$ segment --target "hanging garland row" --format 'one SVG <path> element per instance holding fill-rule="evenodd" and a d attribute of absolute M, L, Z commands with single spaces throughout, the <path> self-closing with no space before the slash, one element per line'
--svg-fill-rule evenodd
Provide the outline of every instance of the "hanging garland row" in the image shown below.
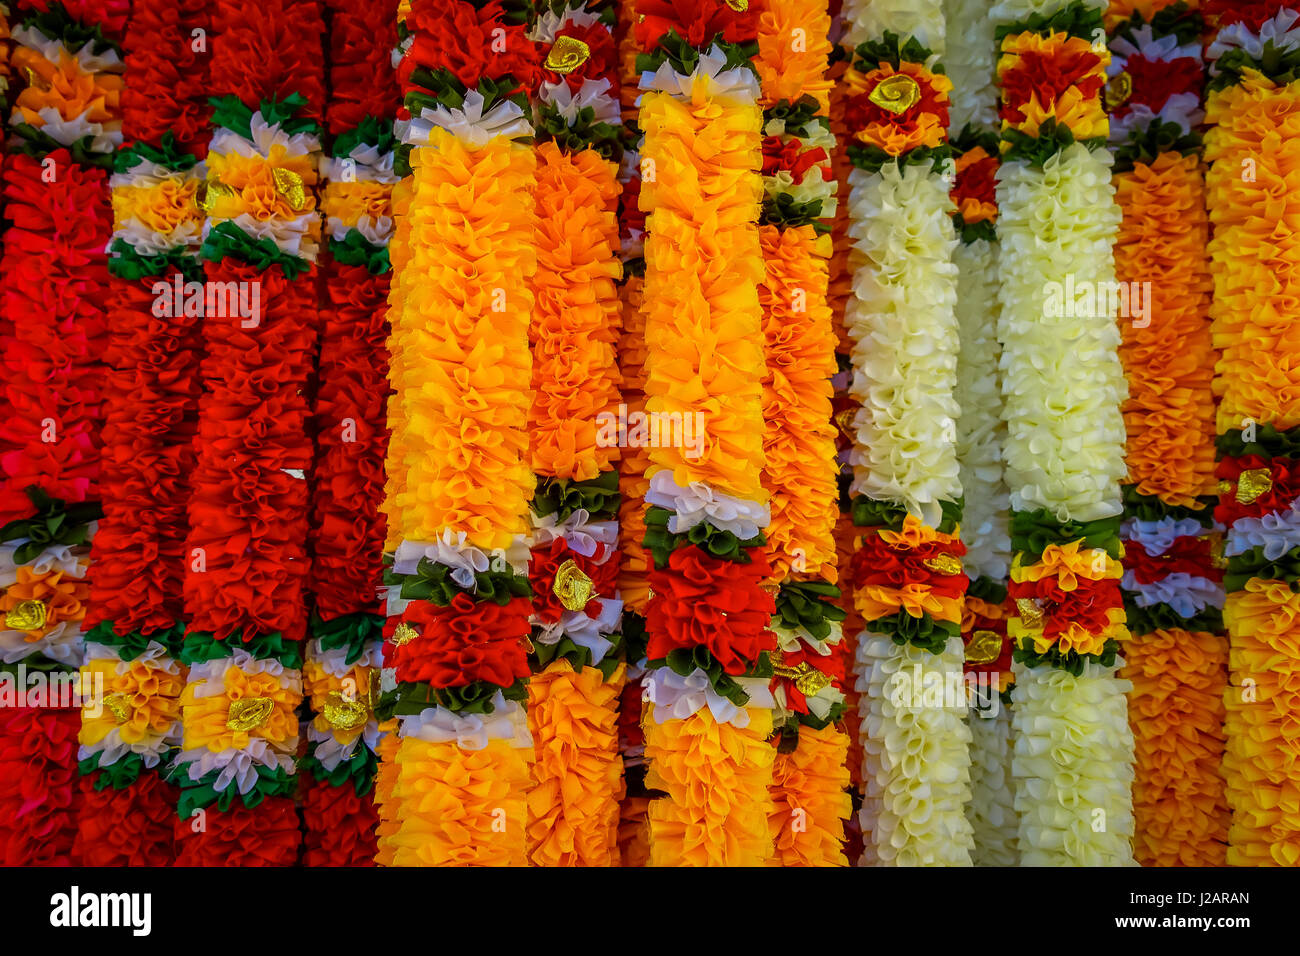
<path fill-rule="evenodd" d="M 1111 55 L 1105 99 L 1110 115 L 1109 139 L 1115 155 L 1116 198 L 1124 214 L 1115 248 L 1116 278 L 1127 292 L 1128 310 L 1117 320 L 1124 339 L 1119 352 L 1130 381 L 1124 410 L 1128 444 L 1125 502 L 1123 588 L 1131 640 L 1124 645 L 1125 675 L 1133 683 L 1128 706 L 1135 740 L 1135 857 L 1143 865 L 1222 866 L 1229 821 L 1221 772 L 1227 647 L 1222 638 L 1222 570 L 1214 565 L 1220 544 L 1212 512 L 1214 481 L 1214 402 L 1211 383 L 1216 359 L 1208 316 L 1211 282 L 1207 254 L 1208 224 L 1199 151 L 1203 73 L 1200 14 L 1181 0 L 1126 14 L 1114 4 L 1107 18 Z"/>

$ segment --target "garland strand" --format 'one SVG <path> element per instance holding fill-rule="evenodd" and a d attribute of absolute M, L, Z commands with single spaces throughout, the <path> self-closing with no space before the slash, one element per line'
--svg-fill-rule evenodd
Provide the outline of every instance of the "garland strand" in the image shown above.
<path fill-rule="evenodd" d="M 645 547 L 653 557 L 647 618 L 647 702 L 643 717 L 649 786 L 666 794 L 650 804 L 650 865 L 762 865 L 772 855 L 770 788 L 775 750 L 764 743 L 772 731 L 771 654 L 777 647 L 769 626 L 776 604 L 762 583 L 771 576 L 762 534 L 770 518 L 762 483 L 762 312 L 757 286 L 764 278 L 759 232 L 762 111 L 752 57 L 758 15 L 746 5 L 720 0 L 638 0 L 635 34 L 641 52 L 642 210 L 648 214 L 645 249 L 646 407 L 650 433 Z"/>
<path fill-rule="evenodd" d="M 852 516 L 861 536 L 851 569 L 856 605 L 866 625 L 857 648 L 864 760 L 863 863 L 891 865 L 969 865 L 972 835 L 964 810 L 970 798 L 966 699 L 943 699 L 960 680 L 963 654 L 960 631 L 965 579 L 960 558 L 966 551 L 957 535 L 962 502 L 956 454 L 956 274 L 948 192 L 952 167 L 947 135 L 950 84 L 938 62 L 944 39 L 942 5 L 936 0 L 907 6 L 858 2 L 845 4 L 846 40 L 850 48 L 845 119 L 852 138 L 849 208 L 854 289 L 845 310 L 845 326 L 853 345 L 851 394 L 859 406 L 853 421 Z"/>
<path fill-rule="evenodd" d="M 180 655 L 190 670 L 182 701 L 183 741 L 175 773 L 183 789 L 178 809 L 178 865 L 289 865 L 298 857 L 300 834 L 294 804 L 306 612 L 308 509 L 306 470 L 314 453 L 308 431 L 310 378 L 317 338 L 316 269 L 320 224 L 315 200 L 324 92 L 322 5 L 316 0 L 220 0 L 212 10 L 213 46 L 209 86 L 215 109 L 200 206 L 207 215 L 200 255 L 207 260 L 202 381 L 185 584 L 186 609 L 191 618 Z"/>
<path fill-rule="evenodd" d="M 645 866 L 649 855 L 649 831 L 647 817 L 651 794 L 645 787 L 646 766 L 642 728 L 643 679 L 647 671 L 645 610 L 649 599 L 648 558 L 644 547 L 648 456 L 647 441 L 627 442 L 621 451 L 619 473 L 619 593 L 624 602 L 623 647 L 627 670 L 619 707 L 619 745 L 624 767 L 624 796 L 620 808 L 619 841 L 621 866 Z M 621 329 L 617 347 L 621 384 L 620 411 L 630 422 L 645 414 L 646 351 L 644 297 L 644 215 L 640 210 L 642 133 L 639 128 L 638 49 L 633 25 L 637 22 L 636 0 L 621 0 L 617 5 L 616 33 L 619 55 L 619 86 L 624 150 L 619 176 L 622 189 L 619 205 L 620 255 L 623 265 L 620 289 Z"/>
<path fill-rule="evenodd" d="M 105 700 L 83 710 L 79 755 L 84 802 L 78 840 L 82 861 L 89 865 L 168 865 L 175 856 L 173 818 L 179 794 L 166 779 L 181 739 L 179 698 L 187 670 L 177 659 L 185 627 L 183 602 L 186 520 L 199 390 L 199 310 L 184 308 L 186 283 L 202 280 L 198 256 L 203 215 L 195 202 L 209 135 L 206 120 L 207 15 L 200 4 L 138 1 L 133 5 L 126 44 L 123 131 L 127 144 L 117 154 L 111 181 L 114 218 L 108 269 L 114 277 L 109 324 L 101 485 L 104 512 L 94 540 L 84 679 L 103 684 Z"/>
<path fill-rule="evenodd" d="M 1300 611 L 1300 481 L 1296 462 L 1300 431 L 1300 386 L 1294 356 L 1300 348 L 1295 322 L 1274 305 L 1292 294 L 1291 260 L 1298 240 L 1291 211 L 1300 122 L 1300 83 L 1294 79 L 1300 58 L 1300 3 L 1236 3 L 1208 0 L 1201 5 L 1208 25 L 1217 32 L 1206 51 L 1209 68 L 1205 157 L 1210 164 L 1205 188 L 1213 237 L 1208 246 L 1215 292 L 1210 307 L 1214 345 L 1223 353 L 1216 367 L 1219 499 L 1214 517 L 1227 527 L 1224 620 L 1231 640 L 1224 771 L 1230 818 L 1228 865 L 1300 865 L 1300 770 L 1292 727 L 1298 704 L 1293 691 L 1300 666 L 1295 621 Z"/>
<path fill-rule="evenodd" d="M 958 273 L 956 312 L 961 346 L 955 397 L 961 410 L 957 439 L 961 481 L 966 504 L 962 536 L 967 548 L 966 573 L 969 579 L 962 622 L 970 712 L 972 798 L 967 811 L 974 833 L 973 862 L 977 865 L 1016 865 L 1018 826 L 1011 783 L 1010 698 L 1012 648 L 1006 628 L 1006 600 L 1010 555 L 1008 492 L 1002 475 L 1002 450 L 1006 441 L 999 384 L 996 218 L 996 174 L 999 156 L 993 27 L 980 0 L 946 0 L 948 44 L 947 63 L 954 86 L 950 116 L 956 175 L 953 191 L 953 219 L 960 241 L 953 254 Z"/>
<path fill-rule="evenodd" d="M 1001 0 L 993 7 L 1001 91 L 1002 161 L 997 174 L 998 237 L 1001 245 L 999 342 L 1007 439 L 1005 476 L 1010 492 L 1013 559 L 1009 592 L 1016 606 L 1006 625 L 1014 646 L 1013 760 L 1022 865 L 1131 865 L 1133 737 L 1126 719 L 1124 694 L 1132 685 L 1114 676 L 1120 642 L 1128 638 L 1120 589 L 1120 478 L 1124 476 L 1122 402 L 1126 388 L 1117 353 L 1120 337 L 1107 291 L 1114 288 L 1113 246 L 1120 216 L 1113 199 L 1102 95 L 1107 61 L 1100 0 Z"/>
<path fill-rule="evenodd" d="M 763 398 L 765 427 L 763 485 L 771 501 L 771 520 L 765 537 L 778 610 L 771 623 L 779 648 L 773 657 L 776 745 L 771 826 L 775 845 L 774 863 L 785 865 L 845 865 L 843 821 L 851 811 L 846 760 L 849 738 L 836 726 L 844 712 L 842 638 L 834 532 L 838 512 L 831 379 L 836 371 L 836 340 L 827 299 L 830 219 L 834 216 L 836 186 L 830 164 L 834 141 L 829 129 L 829 82 L 826 77 L 831 19 L 824 0 L 801 0 L 791 3 L 763 3 L 758 10 L 756 69 L 762 85 L 764 197 L 759 230 L 766 279 L 760 288 L 766 361 Z"/>
<path fill-rule="evenodd" d="M 527 862 L 526 799 L 534 753 L 525 711 L 531 592 L 528 579 L 528 503 L 535 487 L 528 456 L 527 418 L 532 393 L 528 333 L 536 255 L 534 199 L 538 174 L 526 99 L 541 79 L 522 11 L 513 4 L 415 0 L 400 23 L 398 79 L 405 98 L 398 122 L 399 167 L 413 174 L 394 194 L 398 225 L 391 252 L 397 273 L 390 292 L 389 446 L 385 505 L 390 552 L 379 719 L 397 718 L 397 743 L 380 749 L 395 771 L 380 770 L 378 861 L 390 865 L 523 865 Z"/>
<path fill-rule="evenodd" d="M 1208 315 L 1211 281 L 1206 251 L 1208 224 L 1199 154 L 1203 73 L 1200 14 L 1180 0 L 1130 12 L 1113 4 L 1107 19 L 1112 54 L 1106 98 L 1110 113 L 1110 141 L 1116 157 L 1116 197 L 1123 213 L 1115 254 L 1117 280 L 1128 290 L 1129 314 L 1120 316 L 1121 356 L 1128 374 L 1130 396 L 1124 407 L 1128 443 L 1123 588 L 1132 638 L 1125 648 L 1124 676 L 1133 681 L 1129 710 L 1135 742 L 1135 857 L 1143 865 L 1222 866 L 1229 827 L 1222 775 L 1224 703 L 1228 649 L 1222 638 L 1222 573 L 1211 554 L 1220 547 L 1210 508 L 1214 486 L 1214 402 L 1211 385 L 1215 360 Z"/>
<path fill-rule="evenodd" d="M 76 841 L 81 799 L 76 777 L 80 702 L 91 712 L 104 704 L 102 687 L 75 679 L 85 653 L 83 626 L 89 600 L 88 567 L 92 523 L 99 518 L 99 442 L 109 279 L 104 253 L 112 230 L 107 171 L 121 142 L 122 58 L 119 44 L 125 25 L 127 4 L 30 1 L 13 6 L 11 69 L 27 85 L 12 96 L 4 190 L 6 228 L 0 274 L 0 340 L 5 368 L 0 413 L 0 451 L 6 479 L 0 492 L 0 676 L 8 699 L 0 715 L 0 862 L 6 865 L 64 865 L 80 861 Z"/>
<path fill-rule="evenodd" d="M 328 255 L 324 258 L 320 349 L 314 418 L 317 446 L 312 493 L 310 586 L 315 598 L 302 680 L 315 716 L 303 730 L 307 743 L 298 765 L 302 787 L 305 865 L 372 865 L 377 819 L 372 797 L 381 729 L 374 718 L 383 618 L 377 611 L 375 584 L 382 572 L 384 525 L 378 510 L 383 494 L 387 316 L 390 270 L 388 247 L 393 229 L 390 195 L 396 182 L 392 125 L 398 97 L 390 53 L 396 42 L 396 0 L 363 4 L 329 0 L 330 95 L 324 123 L 332 141 L 331 157 L 322 165 L 321 212 L 325 219 Z"/>
<path fill-rule="evenodd" d="M 532 328 L 534 402 L 530 414 L 531 455 L 538 486 L 532 504 L 533 678 L 529 684 L 529 725 L 535 744 L 534 784 L 529 796 L 528 839 L 530 860 L 535 866 L 618 864 L 619 804 L 623 787 L 618 732 L 618 705 L 627 670 L 619 660 L 622 605 L 618 592 L 618 438 L 619 374 L 615 351 L 619 328 L 620 237 L 617 214 L 622 135 L 613 6 L 599 1 L 574 6 L 561 1 L 542 5 L 529 36 L 545 50 L 538 94 L 537 267 Z"/>

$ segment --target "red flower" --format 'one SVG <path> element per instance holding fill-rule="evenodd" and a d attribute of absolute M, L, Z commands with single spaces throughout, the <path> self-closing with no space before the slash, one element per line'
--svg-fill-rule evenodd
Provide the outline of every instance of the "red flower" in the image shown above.
<path fill-rule="evenodd" d="M 1141 544 L 1135 541 L 1125 542 L 1124 570 L 1133 572 L 1138 583 L 1149 584 L 1157 582 L 1174 573 L 1184 573 L 1221 580 L 1223 572 L 1211 566 L 1211 542 L 1206 538 L 1195 536 L 1184 536 L 1176 539 L 1167 551 L 1159 555 L 1150 555 Z"/>
<path fill-rule="evenodd" d="M 405 23 L 413 36 L 411 48 L 398 67 L 398 82 L 404 94 L 412 88 L 411 74 L 418 66 L 433 71 L 446 70 L 466 89 L 475 89 L 483 78 L 496 80 L 510 74 L 527 91 L 535 90 L 540 76 L 538 46 L 526 37 L 526 26 L 507 22 L 502 4 L 497 0 L 477 6 L 465 0 L 416 0 Z"/>
<path fill-rule="evenodd" d="M 127 788 L 118 790 L 110 786 L 102 790 L 94 790 L 94 776 L 83 776 L 80 781 L 82 804 L 75 853 L 80 864 L 87 866 L 171 866 L 175 855 L 173 819 L 176 813 L 177 790 L 154 772 L 145 772 Z"/>
<path fill-rule="evenodd" d="M 327 261 L 326 301 L 322 301 L 321 344 L 314 422 L 317 444 L 312 493 L 310 589 L 315 596 L 317 611 L 325 621 L 356 611 L 373 609 L 381 570 L 385 523 L 379 507 L 384 489 L 384 461 L 388 440 L 386 424 L 387 300 L 390 275 L 372 275 L 363 267 Z"/>
<path fill-rule="evenodd" d="M 807 171 L 826 161 L 829 157 L 824 149 L 818 148 L 801 152 L 801 143 L 796 139 L 791 139 L 783 143 L 779 136 L 764 136 L 762 143 L 763 164 L 761 173 L 765 176 L 772 176 L 782 170 L 790 171 L 795 184 L 801 184 Z M 823 181 L 830 181 L 833 177 L 833 172 L 828 165 L 821 169 Z"/>
<path fill-rule="evenodd" d="M 1002 79 L 1002 106 L 998 114 L 1003 120 L 1017 126 L 1028 119 L 1020 108 L 1035 98 L 1040 106 L 1047 107 L 1054 103 L 1071 87 L 1077 87 L 1084 100 L 1096 96 L 1106 81 L 1103 74 L 1086 75 L 1101 63 L 1100 55 L 1092 52 L 1060 50 L 1050 54 L 1028 49 L 1020 54 L 1011 68 L 1004 72 Z"/>
<path fill-rule="evenodd" d="M 394 1 L 353 3 L 344 1 L 330 4 L 329 55 L 330 98 L 326 106 L 326 120 L 329 131 L 335 135 L 356 128 L 367 115 L 383 117 L 392 115 L 400 98 L 391 58 L 392 50 L 397 44 L 397 19 Z"/>
<path fill-rule="evenodd" d="M 211 134 L 208 124 L 213 109 L 207 100 L 206 62 L 211 50 L 195 51 L 192 31 L 199 29 L 211 33 L 211 17 L 206 0 L 135 0 L 131 15 L 131 28 L 125 39 L 125 67 L 132 80 L 122 93 L 123 134 L 128 142 L 140 140 L 157 146 L 166 132 L 172 132 L 183 151 L 203 157 Z"/>
<path fill-rule="evenodd" d="M 1131 79 L 1132 89 L 1129 99 L 1115 110 L 1111 115 L 1118 117 L 1125 115 L 1137 104 L 1145 105 L 1154 112 L 1159 112 L 1171 96 L 1182 93 L 1196 93 L 1199 99 L 1202 82 L 1202 70 L 1197 58 L 1182 57 L 1169 61 L 1151 61 L 1139 54 L 1128 57 L 1125 63 L 1125 71 Z"/>
<path fill-rule="evenodd" d="M 589 618 L 597 618 L 603 609 L 598 595 L 612 596 L 616 589 L 619 563 L 617 554 L 610 558 L 608 546 L 598 544 L 596 553 L 588 557 L 570 549 L 564 538 L 556 538 L 549 545 L 533 549 L 530 556 L 530 580 L 534 591 L 533 612 L 539 620 L 545 623 L 557 623 L 566 609 L 553 589 L 557 571 L 561 565 L 570 560 L 592 581 L 593 595 L 583 610 Z"/>
<path fill-rule="evenodd" d="M 885 109 L 870 101 L 871 93 L 887 76 L 898 75 L 900 71 L 891 69 L 888 64 L 881 64 L 879 69 L 887 71 L 886 75 L 879 76 L 871 88 L 845 101 L 844 112 L 845 125 L 850 130 L 864 130 L 871 126 L 891 128 L 906 135 L 910 139 L 924 136 L 920 121 L 925 117 L 934 117 L 933 126 L 942 129 L 948 127 L 950 101 L 946 94 L 940 95 L 926 79 L 925 71 L 904 65 L 901 72 L 916 81 L 920 96 L 918 101 L 899 114 Z M 907 148 L 921 144 L 919 139 Z"/>
<path fill-rule="evenodd" d="M 755 662 L 761 652 L 775 650 L 775 638 L 768 626 L 776 608 L 773 596 L 760 585 L 771 572 L 766 557 L 751 550 L 754 560 L 747 564 L 716 559 L 696 545 L 676 549 L 670 556 L 668 568 L 651 570 L 648 581 L 654 594 L 647 608 L 648 645 L 646 658 L 657 661 L 676 648 L 706 647 L 728 674 L 741 674 Z"/>
<path fill-rule="evenodd" d="M 255 110 L 263 100 L 282 100 L 296 92 L 308 101 L 302 115 L 320 121 L 325 102 L 325 76 L 322 38 L 325 34 L 322 3 L 297 0 L 259 0 L 254 4 L 242 0 L 216 0 L 212 14 L 212 29 L 217 39 L 209 38 L 210 71 L 207 75 L 208 93 L 212 97 L 235 96 Z"/>
<path fill-rule="evenodd" d="M 373 866 L 376 849 L 378 814 L 371 795 L 358 796 L 351 782 L 336 787 L 314 779 L 309 772 L 300 776 L 302 781 L 303 843 L 303 866 Z"/>
<path fill-rule="evenodd" d="M 1300 0 L 1202 0 L 1201 9 L 1208 25 L 1220 28 L 1237 23 L 1247 24 L 1252 30 L 1258 31 L 1262 24 L 1275 16 L 1278 11 L 1285 8 L 1300 11 Z"/>
<path fill-rule="evenodd" d="M 693 47 L 702 48 L 710 44 L 719 33 L 726 43 L 742 44 L 756 41 L 757 17 L 754 11 L 738 11 L 723 0 L 638 0 L 636 11 L 639 19 L 635 26 L 635 37 L 639 50 L 651 53 L 663 37 L 673 30 Z"/>
<path fill-rule="evenodd" d="M 998 157 L 989 155 L 982 147 L 975 146 L 957 159 L 957 174 L 951 196 L 955 205 L 960 209 L 966 199 L 980 206 L 996 206 L 996 175 L 999 164 Z"/>
<path fill-rule="evenodd" d="M 224 319 L 207 316 L 202 322 L 206 351 L 201 370 L 207 390 L 201 401 L 192 489 L 185 586 L 186 607 L 193 610 L 193 630 L 215 634 L 219 640 L 241 629 L 244 640 L 278 631 L 289 641 L 305 637 L 306 615 L 303 588 L 307 570 L 307 482 L 290 471 L 310 469 L 314 453 L 308 422 L 307 388 L 313 373 L 317 317 L 315 269 L 290 283 L 279 268 L 264 270 L 229 258 L 207 266 L 208 282 L 260 282 L 261 317 L 257 328 L 244 329 L 238 315 Z"/>
<path fill-rule="evenodd" d="M 80 808 L 80 791 L 77 785 L 77 736 L 80 725 L 80 711 L 22 707 L 0 710 L 0 866 L 67 866 L 78 862 L 73 852 Z"/>
<path fill-rule="evenodd" d="M 576 69 L 566 74 L 560 74 L 544 68 L 545 50 L 543 54 L 541 80 L 553 84 L 562 82 L 575 92 L 581 87 L 585 78 L 608 79 L 611 83 L 610 94 L 616 98 L 619 94 L 619 60 L 617 46 L 610 30 L 600 22 L 594 22 L 585 27 L 569 22 L 557 34 L 557 39 L 562 36 L 576 38 L 588 46 L 590 53 L 588 58 Z"/>
<path fill-rule="evenodd" d="M 507 687 L 529 674 L 525 642 L 529 634 L 530 601 L 526 598 L 513 599 L 503 606 L 489 601 L 476 602 L 468 594 L 459 592 L 445 608 L 425 601 L 412 601 L 399 619 L 416 627 L 419 636 L 399 646 L 389 640 L 384 647 L 386 665 L 395 668 L 398 682 L 427 682 L 435 688 L 457 687 L 480 681 Z M 385 637 L 390 639 L 398 621 L 390 618 L 385 628 Z"/>
<path fill-rule="evenodd" d="M 193 828 L 193 821 L 187 818 L 174 820 L 177 854 L 176 867 L 210 866 L 231 867 L 258 866 L 288 867 L 296 864 L 300 842 L 300 830 L 294 800 L 289 797 L 269 797 L 250 810 L 238 798 L 227 811 L 222 812 L 214 805 L 206 809 L 205 827 L 196 833 Z"/>
<path fill-rule="evenodd" d="M 1108 611 L 1124 607 L 1119 580 L 1112 579 L 1096 580 L 1079 578 L 1076 589 L 1068 592 L 1061 589 L 1056 578 L 1047 577 L 1035 582 L 1011 582 L 1007 590 L 1011 599 L 1037 599 L 1042 607 L 1044 622 L 1044 635 L 1049 638 L 1056 638 L 1063 634 L 1072 622 L 1082 625 L 1088 633 L 1099 634 L 1110 625 Z"/>
<path fill-rule="evenodd" d="M 964 572 L 943 573 L 925 562 L 937 563 L 948 557 L 961 557 L 967 552 L 960 542 L 929 541 L 915 547 L 904 544 L 891 545 L 877 534 L 866 535 L 863 545 L 853 556 L 850 568 L 855 586 L 859 588 L 871 585 L 900 589 L 910 584 L 924 583 L 939 597 L 958 599 L 966 592 L 968 580 Z"/>
<path fill-rule="evenodd" d="M 1237 486 L 1241 472 L 1267 470 L 1272 486 L 1249 503 L 1238 502 L 1235 491 L 1220 495 L 1215 511 L 1215 519 L 1228 526 L 1244 517 L 1255 517 L 1287 511 L 1300 494 L 1300 461 L 1284 458 L 1269 458 L 1252 455 L 1235 458 L 1223 458 L 1216 467 L 1216 476 Z"/>

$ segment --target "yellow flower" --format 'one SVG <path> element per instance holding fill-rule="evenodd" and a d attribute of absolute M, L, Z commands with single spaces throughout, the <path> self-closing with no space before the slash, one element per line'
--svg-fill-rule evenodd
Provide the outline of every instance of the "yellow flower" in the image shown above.
<path fill-rule="evenodd" d="M 205 680 L 187 684 L 181 696 L 183 723 L 183 745 L 185 749 L 202 748 L 215 752 L 231 749 L 246 749 L 251 739 L 264 739 L 281 745 L 298 735 L 298 724 L 295 710 L 302 697 L 293 688 L 282 686 L 279 676 L 267 672 L 247 673 L 232 665 L 226 669 L 222 693 L 199 697 L 198 690 L 208 691 Z M 232 705 L 237 701 L 252 698 L 270 698 L 271 707 L 263 722 L 247 730 L 236 730 L 229 727 Z"/>

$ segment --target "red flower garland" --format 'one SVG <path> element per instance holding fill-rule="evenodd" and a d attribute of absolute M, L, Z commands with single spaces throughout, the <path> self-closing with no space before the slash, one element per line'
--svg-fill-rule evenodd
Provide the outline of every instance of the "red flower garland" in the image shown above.
<path fill-rule="evenodd" d="M 198 43 L 192 32 L 210 29 L 207 0 L 168 0 L 149 2 L 136 0 L 124 46 L 129 81 L 121 96 L 125 142 L 161 143 L 165 135 L 171 132 L 184 152 L 202 158 L 206 155 L 211 108 L 207 101 L 207 70 L 211 38 L 203 35 L 202 53 L 194 48 Z"/>
<path fill-rule="evenodd" d="M 0 422 L 0 462 L 7 480 L 0 489 L 0 524 L 31 515 L 33 505 L 23 490 L 32 484 L 67 502 L 86 501 L 98 472 L 98 420 L 103 372 L 97 363 L 104 349 L 105 321 L 103 298 L 109 280 L 103 252 L 112 230 L 104 171 L 77 166 L 66 149 L 50 152 L 54 181 L 45 182 L 43 163 L 24 154 L 11 157 L 4 190 L 7 218 L 13 223 L 5 235 L 5 254 L 0 263 L 0 338 L 4 378 Z"/>
<path fill-rule="evenodd" d="M 201 815 L 176 821 L 174 833 L 179 850 L 175 866 L 181 867 L 204 866 L 231 867 L 260 866 L 288 866 L 296 862 L 299 843 L 298 821 L 293 798 L 272 797 L 249 809 L 237 799 L 228 810 L 219 813 L 214 805 Z"/>
<path fill-rule="evenodd" d="M 185 576 L 185 599 L 192 613 L 192 630 L 224 638 L 242 629 L 244 639 L 280 631 L 286 640 L 299 641 L 305 637 L 306 621 L 303 587 L 307 569 L 304 518 L 307 512 L 307 483 L 282 469 L 308 469 L 314 454 L 307 427 L 309 408 L 300 388 L 310 379 L 316 336 L 316 298 L 311 273 L 290 282 L 277 266 L 266 270 L 228 258 L 208 266 L 208 282 L 260 282 L 261 318 L 258 328 L 242 329 L 239 317 L 205 319 L 206 354 L 201 373 L 207 390 L 201 399 L 189 547 L 205 569 Z"/>
<path fill-rule="evenodd" d="M 370 795 L 358 796 L 353 785 L 332 786 L 314 779 L 308 774 L 304 774 L 302 792 L 304 821 L 308 839 L 304 841 L 303 866 L 374 866 L 378 812 Z"/>
<path fill-rule="evenodd" d="M 385 522 L 379 508 L 385 481 L 383 466 L 387 443 L 385 420 L 388 274 L 372 276 L 365 267 L 343 264 L 330 259 L 325 266 L 325 297 L 315 416 L 318 446 L 313 494 L 311 587 L 318 615 L 327 621 L 352 612 L 375 609 L 375 588 L 381 572 Z"/>
<path fill-rule="evenodd" d="M 77 738 L 80 722 L 80 710 L 20 707 L 0 710 L 0 866 L 66 866 L 78 862 L 73 853 L 77 831 L 76 822 L 80 807 L 80 795 L 77 785 Z"/>

